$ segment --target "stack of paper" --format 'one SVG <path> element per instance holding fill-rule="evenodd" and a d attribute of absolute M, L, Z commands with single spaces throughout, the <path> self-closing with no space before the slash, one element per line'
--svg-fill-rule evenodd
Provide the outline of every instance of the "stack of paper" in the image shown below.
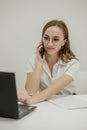
<path fill-rule="evenodd" d="M 48 101 L 60 107 L 67 109 L 80 109 L 87 108 L 87 100 L 85 100 L 81 98 L 79 97 L 81 96 L 75 95 L 67 95 L 59 96 L 59 95 L 50 100 Z"/>

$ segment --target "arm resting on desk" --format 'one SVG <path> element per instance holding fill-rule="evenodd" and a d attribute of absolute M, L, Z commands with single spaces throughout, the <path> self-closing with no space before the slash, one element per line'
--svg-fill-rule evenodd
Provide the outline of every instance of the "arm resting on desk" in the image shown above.
<path fill-rule="evenodd" d="M 29 105 L 40 102 L 46 100 L 50 98 L 54 95 L 56 94 L 66 87 L 73 79 L 72 77 L 66 74 L 65 74 L 54 83 L 49 87 L 39 93 L 38 93 L 34 95 L 29 98 L 25 97 L 28 98 L 24 100 L 29 104 Z M 21 100 L 21 101 L 25 103 L 25 102 Z"/>

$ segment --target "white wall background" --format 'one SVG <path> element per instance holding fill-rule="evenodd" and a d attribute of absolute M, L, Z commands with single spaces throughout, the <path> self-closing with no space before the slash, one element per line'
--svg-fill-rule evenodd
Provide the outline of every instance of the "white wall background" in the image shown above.
<path fill-rule="evenodd" d="M 46 22 L 53 19 L 57 19 L 64 20 L 68 26 L 70 34 L 71 44 L 72 49 L 75 53 L 79 59 L 81 64 L 81 71 L 87 71 L 87 57 L 86 59 L 87 51 L 87 0 L 0 0 L 0 71 L 11 71 L 16 73 L 17 86 L 19 86 L 17 88 L 19 91 L 23 89 L 24 90 L 25 81 L 26 77 L 26 69 L 27 61 L 32 54 L 35 50 L 36 44 L 40 41 L 42 29 Z"/>

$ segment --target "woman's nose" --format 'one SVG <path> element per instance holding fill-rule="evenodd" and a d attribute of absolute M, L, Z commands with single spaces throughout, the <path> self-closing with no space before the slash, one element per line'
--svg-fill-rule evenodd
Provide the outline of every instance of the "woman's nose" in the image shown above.
<path fill-rule="evenodd" d="M 53 44 L 51 38 L 48 43 L 49 46 L 52 46 Z"/>

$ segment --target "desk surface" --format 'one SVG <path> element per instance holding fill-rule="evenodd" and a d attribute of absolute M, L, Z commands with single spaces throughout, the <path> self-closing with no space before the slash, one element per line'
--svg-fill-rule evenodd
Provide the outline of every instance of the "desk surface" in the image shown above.
<path fill-rule="evenodd" d="M 30 114 L 19 120 L 9 119 L 4 118 L 0 118 L 0 130 L 16 130 L 14 129 L 19 130 L 49 130 L 47 129 L 52 130 L 87 130 L 87 109 L 82 109 L 68 110 L 62 109 L 55 105 L 47 101 L 44 102 L 36 104 L 34 104 L 38 106 L 37 109 Z M 87 99 L 87 95 L 81 95 L 80 97 Z"/>

